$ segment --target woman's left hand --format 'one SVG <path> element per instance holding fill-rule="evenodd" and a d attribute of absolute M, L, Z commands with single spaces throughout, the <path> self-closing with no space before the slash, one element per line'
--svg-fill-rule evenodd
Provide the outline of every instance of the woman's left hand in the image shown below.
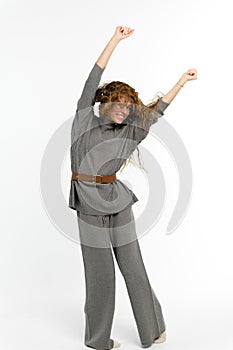
<path fill-rule="evenodd" d="M 189 69 L 187 72 L 184 73 L 184 74 L 187 80 L 193 80 L 197 79 L 197 70 L 194 68 Z"/>
<path fill-rule="evenodd" d="M 180 78 L 179 83 L 183 85 L 188 81 L 197 79 L 197 70 L 194 68 L 192 68 L 190 69 L 182 75 L 181 80 Z"/>

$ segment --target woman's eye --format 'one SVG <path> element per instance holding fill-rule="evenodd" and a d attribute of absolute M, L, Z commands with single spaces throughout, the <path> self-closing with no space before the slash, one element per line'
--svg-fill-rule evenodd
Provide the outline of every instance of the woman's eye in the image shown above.
<path fill-rule="evenodd" d="M 117 104 L 118 108 L 123 109 L 123 108 L 127 108 L 127 110 L 130 110 L 131 109 L 131 105 L 125 104 L 127 103 L 118 102 Z"/>

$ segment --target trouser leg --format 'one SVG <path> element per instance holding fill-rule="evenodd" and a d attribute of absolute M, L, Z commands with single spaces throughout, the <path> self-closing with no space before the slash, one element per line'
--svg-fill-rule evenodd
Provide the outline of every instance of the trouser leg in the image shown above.
<path fill-rule="evenodd" d="M 115 268 L 111 248 L 101 248 L 101 233 L 98 229 L 105 227 L 107 232 L 109 223 L 106 215 L 106 221 L 103 221 L 101 216 L 97 216 L 87 215 L 77 212 L 78 219 L 81 249 L 84 266 L 86 291 L 86 297 L 84 310 L 85 314 L 85 345 L 99 350 L 110 349 L 113 347 L 113 341 L 110 337 L 113 319 L 115 304 Z M 97 234 L 98 236 L 98 242 L 92 237 Z M 106 246 L 106 239 L 103 242 L 103 246 Z M 104 233 L 102 236 L 104 240 Z"/>
<path fill-rule="evenodd" d="M 142 347 L 148 347 L 152 344 L 154 339 L 158 337 L 165 329 L 165 324 L 162 312 L 161 306 L 150 284 L 143 260 L 138 240 L 136 234 L 134 215 L 131 206 L 125 210 L 111 216 L 112 220 L 112 227 L 111 236 L 114 243 L 113 250 L 118 264 L 125 281 L 139 335 Z M 125 237 L 125 245 L 120 233 L 122 229 L 129 238 Z M 128 228 L 128 234 L 125 228 Z M 134 235 L 134 240 L 132 239 Z"/>

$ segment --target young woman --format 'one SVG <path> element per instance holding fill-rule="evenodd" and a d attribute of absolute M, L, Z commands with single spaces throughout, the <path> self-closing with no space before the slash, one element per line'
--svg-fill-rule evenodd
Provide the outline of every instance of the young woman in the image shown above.
<path fill-rule="evenodd" d="M 134 193 L 121 181 L 116 177 L 116 173 L 124 166 L 131 157 L 133 152 L 148 133 L 151 125 L 156 122 L 187 81 L 198 78 L 196 69 L 191 69 L 185 72 L 169 92 L 148 105 L 144 105 L 134 88 L 127 84 L 119 81 L 115 81 L 99 86 L 100 79 L 112 53 L 120 41 L 132 35 L 134 30 L 128 27 L 118 26 L 110 40 L 94 65 L 87 79 L 77 107 L 71 130 L 71 168 L 72 172 L 69 202 L 69 208 L 76 210 L 85 277 L 86 297 L 84 309 L 85 315 L 85 345 L 98 350 L 103 350 L 119 347 L 120 343 L 110 338 L 115 304 L 115 269 L 112 251 L 125 281 L 142 347 L 148 347 L 155 343 L 160 343 L 166 340 L 165 323 L 160 304 L 149 281 L 143 261 L 137 236 L 132 206 L 138 199 Z M 97 101 L 100 107 L 95 110 Z"/>

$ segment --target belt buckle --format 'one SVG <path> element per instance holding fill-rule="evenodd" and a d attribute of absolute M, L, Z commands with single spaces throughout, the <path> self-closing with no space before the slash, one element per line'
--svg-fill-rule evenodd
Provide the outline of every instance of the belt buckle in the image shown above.
<path fill-rule="evenodd" d="M 102 176 L 100 175 L 95 175 L 97 176 L 93 176 L 97 179 L 96 180 L 98 179 L 96 178 L 100 178 L 100 181 L 98 182 L 99 181 L 95 181 L 98 183 L 102 183 L 101 179 L 102 181 Z"/>

